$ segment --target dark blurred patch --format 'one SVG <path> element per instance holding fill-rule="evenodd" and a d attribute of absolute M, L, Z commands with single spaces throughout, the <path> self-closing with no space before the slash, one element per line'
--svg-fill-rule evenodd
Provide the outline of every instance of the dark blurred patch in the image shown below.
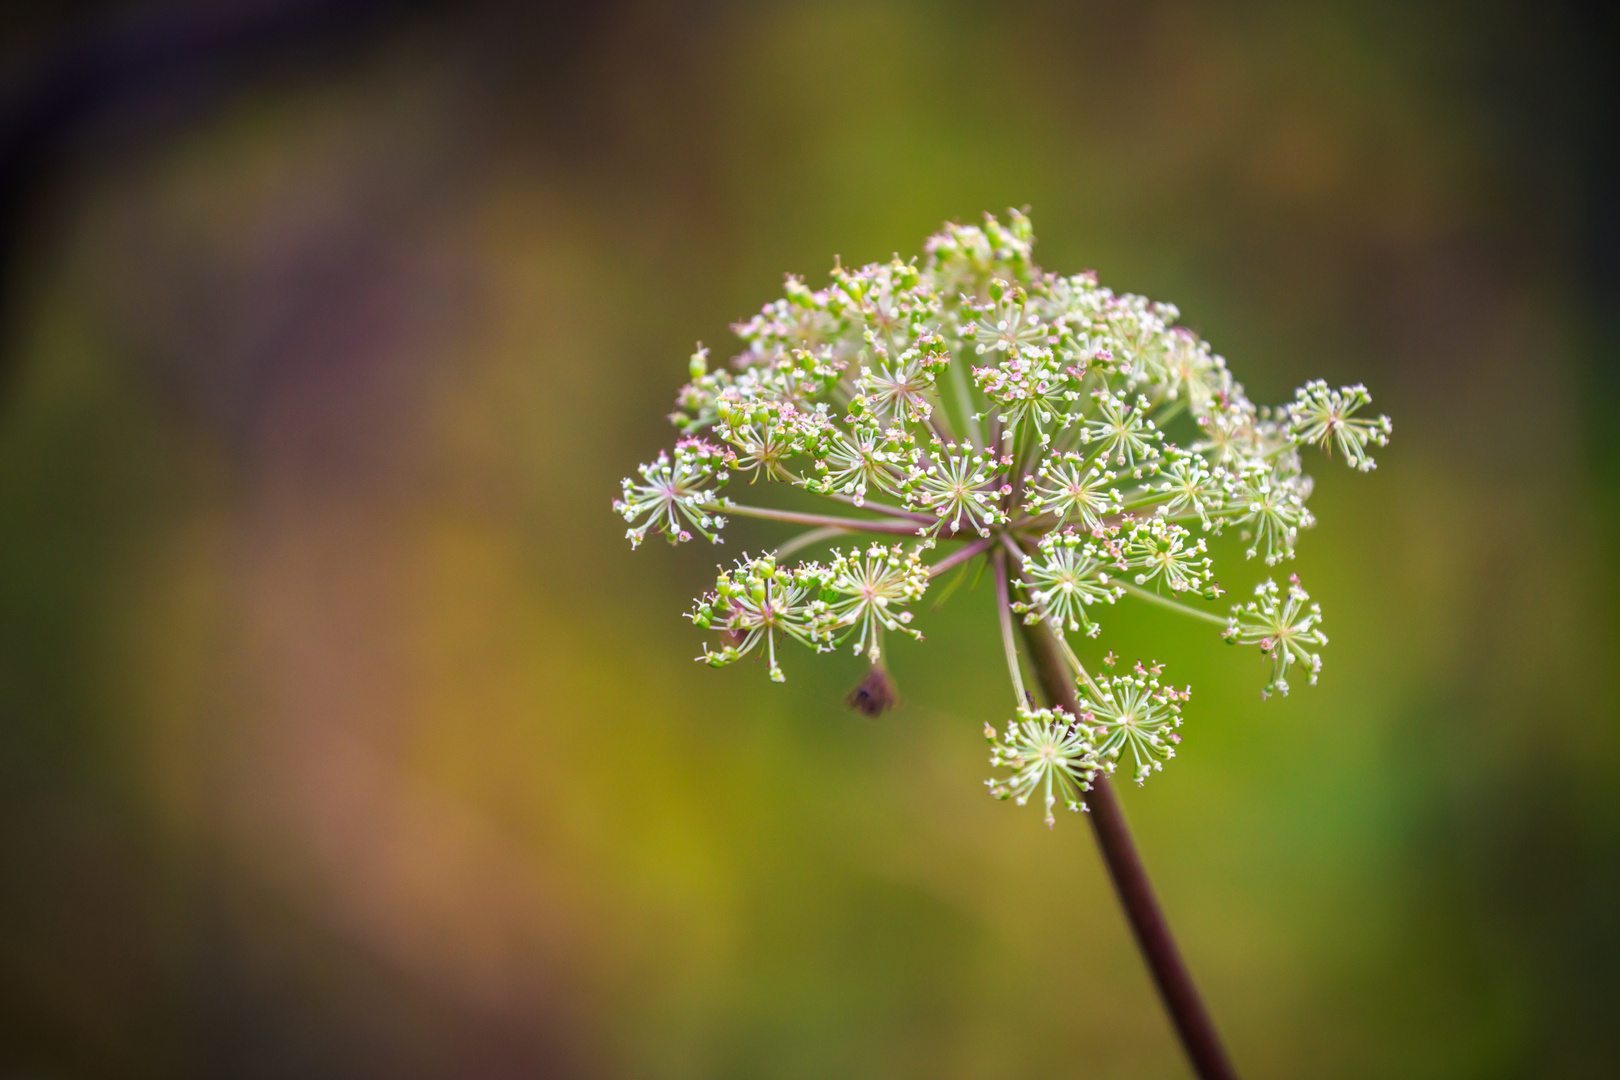
<path fill-rule="evenodd" d="M 848 707 L 870 718 L 875 718 L 900 704 L 897 689 L 889 672 L 884 667 L 874 666 L 861 681 L 846 697 L 845 702 Z"/>
<path fill-rule="evenodd" d="M 49 229 L 72 195 L 72 157 L 92 160 L 165 138 L 251 86 L 296 79 L 354 63 L 379 41 L 426 17 L 452 34 L 465 36 L 467 25 L 494 20 L 517 31 L 516 40 L 545 44 L 523 68 L 544 73 L 541 82 L 566 82 L 593 25 L 612 16 L 614 4 L 450 4 L 437 0 L 247 0 L 226 4 L 200 0 L 164 3 L 91 3 L 35 6 L 32 17 L 14 15 L 14 28 L 31 44 L 11 50 L 15 66 L 0 97 L 0 387 L 7 374 L 5 359 L 15 345 L 13 321 L 7 314 L 26 278 L 20 276 L 20 253 L 29 242 L 49 243 Z M 490 40 L 509 44 L 514 37 L 495 33 Z"/>

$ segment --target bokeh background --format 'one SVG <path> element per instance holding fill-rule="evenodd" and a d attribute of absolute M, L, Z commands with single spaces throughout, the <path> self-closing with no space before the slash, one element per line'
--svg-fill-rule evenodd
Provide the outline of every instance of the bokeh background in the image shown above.
<path fill-rule="evenodd" d="M 985 799 L 982 724 L 1006 708 L 986 587 L 922 618 L 929 642 L 892 650 L 905 708 L 872 722 L 842 708 L 856 662 L 791 656 L 786 688 L 753 667 L 708 671 L 682 613 L 714 568 L 707 546 L 630 551 L 608 506 L 620 477 L 672 438 L 662 419 L 698 338 L 724 352 L 729 323 L 777 294 L 781 274 L 913 253 L 941 221 L 1029 204 L 1043 265 L 1178 303 L 1261 401 L 1284 401 L 1305 378 L 1366 382 L 1397 433 L 1370 477 L 1316 460 L 1318 519 L 1297 562 L 1333 637 L 1320 686 L 1261 704 L 1262 665 L 1199 629 L 1120 608 L 1107 630 L 1122 653 L 1166 658 L 1194 688 L 1183 755 L 1126 803 L 1167 912 L 1247 1077 L 1605 1077 L 1620 1074 L 1620 747 L 1616 725 L 1620 255 L 1615 18 L 1600 5 L 1368 2 L 524 4 L 337 2 L 54 4 L 15 0 L 0 12 L 0 743 L 0 1077 L 1170 1078 L 1187 1074 L 1084 827 Z M 780 535 L 739 522 L 726 552 Z"/>

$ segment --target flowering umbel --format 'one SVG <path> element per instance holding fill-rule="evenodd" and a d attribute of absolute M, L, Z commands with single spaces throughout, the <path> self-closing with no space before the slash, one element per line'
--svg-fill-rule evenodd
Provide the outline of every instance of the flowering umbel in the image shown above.
<path fill-rule="evenodd" d="M 1237 532 L 1248 556 L 1273 565 L 1292 558 L 1300 533 L 1314 524 L 1300 451 L 1311 445 L 1365 473 L 1392 432 L 1388 417 L 1361 414 L 1371 399 L 1365 387 L 1308 382 L 1286 406 L 1252 405 L 1220 356 L 1178 322 L 1176 307 L 1103 288 L 1093 273 L 1059 276 L 1035 266 L 1030 220 L 1015 211 L 1003 222 L 988 214 L 982 227 L 951 224 L 927 242 L 923 258 L 836 269 L 822 290 L 789 275 L 782 297 L 733 327 L 743 346 L 729 365 L 713 366 L 700 346 L 670 419 L 684 437 L 625 482 L 615 506 L 634 547 L 653 531 L 678 544 L 699 535 L 717 544 L 728 517 L 754 517 L 807 527 L 769 554 L 738 560 L 695 605 L 692 622 L 720 638 L 698 658 L 718 667 L 758 653 L 776 682 L 785 679 L 777 649 L 791 640 L 822 653 L 848 644 L 881 671 L 884 635 L 897 632 L 921 640 L 911 612 L 936 577 L 983 559 L 995 574 L 1001 626 L 1017 713 L 1004 735 L 989 729 L 993 766 L 1013 770 L 990 790 L 1020 803 L 1039 793 L 1050 825 L 1057 802 L 1076 810 L 1093 779 L 1127 759 L 1139 783 L 1174 755 L 1188 690 L 1162 683 L 1159 664 L 1093 675 L 1074 648 L 1100 635 L 1099 608 L 1131 600 L 1218 626 L 1228 642 L 1257 645 L 1272 669 L 1263 693 L 1287 693 L 1290 668 L 1320 671 L 1321 613 L 1294 576 L 1285 592 L 1269 580 L 1227 617 L 1198 605 L 1222 597 L 1208 536 Z M 1031 707 L 1012 635 L 1014 617 L 1049 628 L 1079 683 L 1079 716 Z M 720 493 L 731 477 L 796 486 L 833 504 L 825 515 L 736 503 Z M 788 566 L 789 554 L 860 533 L 870 542 Z M 880 713 L 894 695 L 885 675 L 871 708 Z"/>

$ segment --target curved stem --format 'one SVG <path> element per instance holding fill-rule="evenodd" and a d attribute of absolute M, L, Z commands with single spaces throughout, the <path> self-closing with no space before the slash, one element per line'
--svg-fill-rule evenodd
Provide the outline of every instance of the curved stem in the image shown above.
<path fill-rule="evenodd" d="M 1202 610 L 1164 596 L 1126 581 L 1111 578 L 1112 583 L 1121 586 L 1128 594 L 1186 616 L 1192 617 L 1225 628 L 1229 622 L 1229 618 Z"/>
<path fill-rule="evenodd" d="M 1020 670 L 1015 640 L 1009 590 L 1007 556 L 1005 551 L 998 549 L 991 556 L 995 577 L 998 613 L 1001 633 L 1009 671 L 1019 708 L 1028 707 L 1029 701 Z M 1077 711 L 1071 711 L 1071 717 L 1079 715 Z"/>
<path fill-rule="evenodd" d="M 1120 512 L 1130 512 L 1169 500 L 1170 494 L 1151 492 L 1149 494 L 1136 497 L 1124 502 L 1117 507 Z"/>
<path fill-rule="evenodd" d="M 825 496 L 861 509 L 923 524 L 932 524 L 938 519 L 929 515 L 907 510 L 871 499 L 858 502 L 852 497 L 839 492 L 828 492 Z"/>
<path fill-rule="evenodd" d="M 930 577 L 936 577 L 981 553 L 997 543 L 996 537 L 978 539 L 928 567 Z"/>
<path fill-rule="evenodd" d="M 963 415 L 964 428 L 975 450 L 983 451 L 985 445 L 978 421 L 973 411 L 973 405 L 963 368 L 969 363 L 964 353 L 950 360 L 949 371 L 958 409 Z"/>
<path fill-rule="evenodd" d="M 781 559 L 804 548 L 838 536 L 847 535 L 848 530 L 840 527 L 823 527 L 802 533 L 785 542 L 774 550 L 773 554 L 776 558 Z"/>
<path fill-rule="evenodd" d="M 1017 572 L 1022 579 L 1023 574 L 1022 569 L 1026 554 L 1008 532 L 1001 532 L 998 538 L 1003 547 L 1011 555 L 1013 560 L 1010 564 L 1011 572 Z"/>
<path fill-rule="evenodd" d="M 1200 1080 L 1237 1080 L 1235 1072 L 1176 945 L 1129 832 L 1122 807 L 1108 777 L 1099 774 L 1084 799 L 1093 831 L 1128 921 L 1183 1046 Z M 1076 690 L 1054 636 L 1043 621 L 1022 626 L 1033 670 L 1049 703 L 1079 716 Z"/>
<path fill-rule="evenodd" d="M 928 515 L 902 509 L 876 500 L 868 499 L 857 501 L 855 497 L 836 491 L 819 492 L 824 497 L 862 509 L 925 524 L 933 524 L 936 519 Z M 807 483 L 802 477 L 790 470 L 783 468 L 782 471 L 790 482 L 800 487 L 807 487 Z"/>
<path fill-rule="evenodd" d="M 889 534 L 913 536 L 917 535 L 920 527 L 918 522 L 905 520 L 871 519 L 857 519 L 741 505 L 727 502 L 705 504 L 703 509 L 715 512 L 804 525 Z"/>

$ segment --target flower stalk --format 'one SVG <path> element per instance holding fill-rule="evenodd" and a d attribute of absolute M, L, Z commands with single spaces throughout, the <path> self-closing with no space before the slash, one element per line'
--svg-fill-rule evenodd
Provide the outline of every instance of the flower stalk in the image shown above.
<path fill-rule="evenodd" d="M 1183 1047 L 1200 1080 L 1237 1080 L 1235 1071 L 1170 930 L 1129 831 L 1122 805 L 1108 777 L 1097 775 L 1082 798 L 1096 841 L 1137 943 Z M 1022 626 L 1032 669 L 1049 706 L 1075 716 L 1083 714 L 1074 681 L 1054 635 L 1043 621 Z"/>

